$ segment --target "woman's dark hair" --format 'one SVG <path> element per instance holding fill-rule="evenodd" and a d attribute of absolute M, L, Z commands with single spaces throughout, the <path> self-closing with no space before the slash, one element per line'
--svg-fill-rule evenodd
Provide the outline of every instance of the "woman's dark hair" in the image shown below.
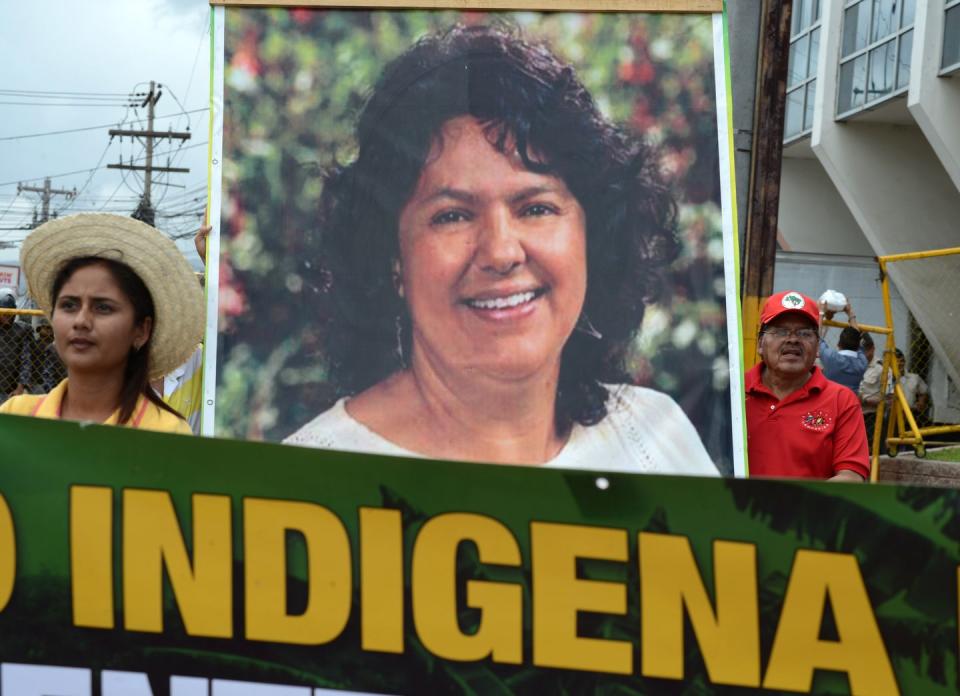
<path fill-rule="evenodd" d="M 76 271 L 89 266 L 98 265 L 105 267 L 133 306 L 135 324 L 140 325 L 148 317 L 155 319 L 154 303 L 148 289 L 141 279 L 128 265 L 112 259 L 92 257 L 75 257 L 69 260 L 58 270 L 51 287 L 51 316 L 56 310 L 56 302 L 63 287 Z M 118 424 L 126 424 L 132 416 L 138 399 L 141 394 L 158 407 L 182 418 L 181 414 L 167 404 L 156 394 L 149 381 L 149 359 L 151 339 L 146 342 L 137 352 L 131 348 L 126 365 L 120 397 Z"/>
<path fill-rule="evenodd" d="M 490 144 L 502 153 L 514 149 L 528 170 L 560 177 L 585 210 L 587 226 L 587 289 L 583 313 L 602 338 L 575 330 L 563 348 L 556 406 L 556 425 L 562 432 L 575 422 L 589 426 L 605 418 L 607 391 L 602 383 L 629 382 L 623 364 L 629 343 L 642 321 L 646 301 L 655 296 L 661 285 L 655 269 L 672 261 L 678 251 L 675 236 L 676 204 L 661 178 L 655 153 L 637 137 L 605 119 L 571 67 L 558 59 L 546 45 L 522 38 L 516 29 L 504 25 L 457 27 L 424 37 L 385 68 L 359 117 L 356 135 L 359 148 L 355 161 L 326 172 L 320 212 L 321 257 L 329 306 L 325 350 L 331 377 L 340 395 L 356 394 L 402 367 L 398 341 L 409 356 L 410 318 L 392 280 L 394 264 L 399 257 L 398 219 L 417 182 L 428 155 L 446 121 L 469 114 L 484 125 Z"/>

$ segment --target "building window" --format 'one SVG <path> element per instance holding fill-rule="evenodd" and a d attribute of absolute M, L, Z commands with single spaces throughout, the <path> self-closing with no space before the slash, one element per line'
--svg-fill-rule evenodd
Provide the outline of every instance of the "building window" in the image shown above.
<path fill-rule="evenodd" d="M 916 0 L 847 0 L 844 8 L 838 88 L 837 117 L 842 118 L 883 100 L 905 92 L 909 85 L 910 68 Z"/>
<path fill-rule="evenodd" d="M 943 74 L 960 69 L 960 0 L 948 0 L 945 7 L 945 13 L 943 50 L 941 66 Z"/>
<path fill-rule="evenodd" d="M 816 76 L 820 37 L 821 0 L 794 0 L 792 17 L 787 86 L 786 109 L 786 118 L 784 134 L 785 141 L 790 141 L 808 134 L 812 128 L 814 99 L 816 87 Z"/>

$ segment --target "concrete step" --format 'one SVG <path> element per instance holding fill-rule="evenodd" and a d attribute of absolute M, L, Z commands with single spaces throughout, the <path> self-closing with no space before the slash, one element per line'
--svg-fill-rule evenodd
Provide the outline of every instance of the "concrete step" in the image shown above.
<path fill-rule="evenodd" d="M 895 458 L 884 456 L 879 457 L 879 469 L 878 480 L 884 482 L 941 487 L 960 488 L 960 463 L 938 461 L 933 459 L 935 452 L 928 451 L 926 458 L 917 458 L 912 451 L 901 453 Z"/>

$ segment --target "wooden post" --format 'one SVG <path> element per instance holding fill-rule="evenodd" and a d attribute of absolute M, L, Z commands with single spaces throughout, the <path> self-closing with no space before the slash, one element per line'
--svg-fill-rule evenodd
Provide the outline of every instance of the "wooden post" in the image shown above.
<path fill-rule="evenodd" d="M 748 369 L 758 362 L 757 347 L 760 310 L 763 302 L 772 292 L 774 275 L 785 112 L 785 98 L 789 48 L 792 0 L 763 0 L 754 123 L 754 142 L 749 190 L 748 218 L 744 247 L 743 276 L 741 293 L 743 318 L 744 364 Z"/>

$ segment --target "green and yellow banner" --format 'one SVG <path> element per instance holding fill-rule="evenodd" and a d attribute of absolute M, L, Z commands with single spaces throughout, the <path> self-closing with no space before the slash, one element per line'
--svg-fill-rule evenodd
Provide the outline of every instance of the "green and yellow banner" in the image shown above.
<path fill-rule="evenodd" d="M 380 694 L 685 694 L 770 693 L 957 694 L 960 492 L 918 488 L 612 474 L 399 459 L 222 440 L 198 439 L 4 416 L 0 431 L 0 696 L 58 694 L 317 696 L 330 690 Z"/>

